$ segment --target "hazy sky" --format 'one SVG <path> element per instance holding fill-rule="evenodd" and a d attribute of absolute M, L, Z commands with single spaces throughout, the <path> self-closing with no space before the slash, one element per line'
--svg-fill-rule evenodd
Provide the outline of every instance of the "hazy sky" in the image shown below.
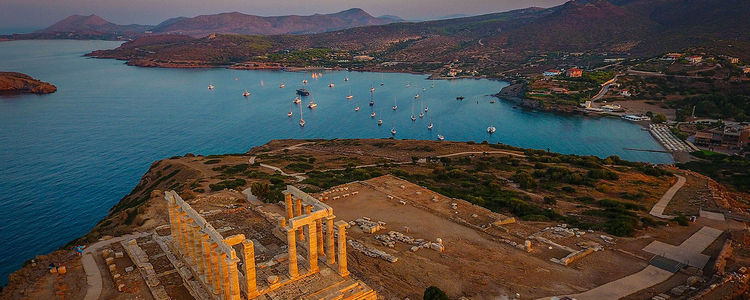
<path fill-rule="evenodd" d="M 296 14 L 307 15 L 315 13 L 331 13 L 355 7 L 361 8 L 374 16 L 385 15 L 396 15 L 406 19 L 424 19 L 455 14 L 466 14 L 471 15 L 503 11 L 534 6 L 549 7 L 565 2 L 565 0 L 0 0 L 0 27 L 46 27 L 69 15 L 76 14 L 86 15 L 97 14 L 112 22 L 120 24 L 156 24 L 168 18 L 179 16 L 192 16 L 234 11 L 265 16 Z"/>

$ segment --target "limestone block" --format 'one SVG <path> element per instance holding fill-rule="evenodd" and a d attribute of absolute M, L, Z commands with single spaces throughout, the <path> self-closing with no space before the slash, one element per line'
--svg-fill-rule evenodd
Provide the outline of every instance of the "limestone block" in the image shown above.
<path fill-rule="evenodd" d="M 128 245 L 134 246 L 137 246 L 137 241 L 134 239 L 129 240 L 128 243 L 127 241 Z"/>
<path fill-rule="evenodd" d="M 120 258 L 124 257 L 124 256 L 123 252 L 115 252 L 114 255 L 115 258 Z"/>
<path fill-rule="evenodd" d="M 405 189 L 406 188 L 405 185 L 401 185 L 399 186 L 401 189 Z"/>
<path fill-rule="evenodd" d="M 51 268 L 50 271 L 50 273 L 57 273 L 57 268 Z"/>
<path fill-rule="evenodd" d="M 57 268 L 57 273 L 60 274 L 65 274 L 66 272 L 66 268 L 65 266 L 61 266 Z"/>
<path fill-rule="evenodd" d="M 111 273 L 112 272 L 116 270 L 116 265 L 114 264 L 110 264 L 108 267 Z"/>
<path fill-rule="evenodd" d="M 114 258 L 112 257 L 108 257 L 105 259 L 105 263 L 108 264 L 108 265 L 113 263 L 114 262 Z"/>
<path fill-rule="evenodd" d="M 125 272 L 129 272 L 128 273 L 133 271 L 134 269 L 134 267 L 132 266 L 127 267 L 125 268 Z"/>
<path fill-rule="evenodd" d="M 124 290 L 125 286 L 125 284 L 124 283 L 120 283 L 117 287 L 118 291 L 122 292 Z"/>
<path fill-rule="evenodd" d="M 407 204 L 406 203 L 405 201 L 401 200 L 398 202 L 403 205 Z"/>
<path fill-rule="evenodd" d="M 279 280 L 278 276 L 274 275 L 273 275 L 266 277 L 266 281 L 270 284 L 274 284 L 278 282 Z"/>
<path fill-rule="evenodd" d="M 117 279 L 121 277 L 122 276 L 118 273 L 117 273 L 113 275 L 113 279 Z"/>
<path fill-rule="evenodd" d="M 112 253 L 113 251 L 110 249 L 106 249 L 102 251 L 102 257 L 105 258 L 109 257 Z"/>

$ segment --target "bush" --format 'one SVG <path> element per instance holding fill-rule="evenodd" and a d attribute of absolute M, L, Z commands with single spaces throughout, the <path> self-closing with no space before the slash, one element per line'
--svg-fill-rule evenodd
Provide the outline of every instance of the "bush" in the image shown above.
<path fill-rule="evenodd" d="M 233 179 L 229 180 L 226 180 L 219 182 L 215 184 L 210 184 L 209 186 L 212 191 L 217 191 L 225 189 L 237 189 L 237 188 L 245 185 L 246 181 L 242 179 Z"/>
<path fill-rule="evenodd" d="M 429 286 L 425 291 L 423 295 L 423 299 L 426 300 L 449 300 L 448 296 L 445 293 L 445 292 L 434 286 Z"/>
<path fill-rule="evenodd" d="M 519 184 L 521 188 L 526 189 L 532 189 L 536 187 L 536 182 L 534 178 L 529 174 L 526 172 L 518 170 L 510 179 Z"/>
<path fill-rule="evenodd" d="M 206 161 L 203 163 L 207 165 L 210 164 L 215 164 L 220 162 L 222 160 L 218 159 L 211 159 Z"/>
<path fill-rule="evenodd" d="M 286 168 L 297 172 L 304 172 L 308 170 L 310 170 L 314 168 L 312 164 L 301 162 L 297 162 L 299 163 L 292 163 L 286 166 Z"/>
<path fill-rule="evenodd" d="M 256 196 L 259 200 L 266 202 L 266 200 L 271 190 L 271 188 L 269 184 L 262 182 L 256 182 L 251 185 L 251 190 L 252 194 Z"/>
<path fill-rule="evenodd" d="M 554 197 L 549 196 L 545 196 L 544 199 L 544 203 L 546 204 L 555 205 L 557 201 Z"/>

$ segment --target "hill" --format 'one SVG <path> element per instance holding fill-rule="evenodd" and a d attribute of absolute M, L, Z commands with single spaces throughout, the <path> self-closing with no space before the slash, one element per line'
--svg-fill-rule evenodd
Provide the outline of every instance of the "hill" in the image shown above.
<path fill-rule="evenodd" d="M 110 22 L 97 15 L 84 16 L 80 15 L 72 15 L 44 29 L 28 34 L 14 34 L 6 37 L 16 39 L 86 39 L 129 40 L 154 34 L 178 34 L 196 37 L 206 36 L 213 33 L 226 34 L 265 35 L 319 33 L 344 29 L 361 26 L 380 25 L 404 21 L 397 17 L 393 16 L 374 17 L 358 7 L 332 14 L 316 14 L 308 16 L 301 16 L 295 15 L 266 17 L 233 12 L 191 17 L 179 17 L 166 20 L 157 25 L 121 25 Z"/>
<path fill-rule="evenodd" d="M 750 51 L 744 51 L 750 39 L 750 20 L 744 17 L 750 12 L 750 2 L 738 0 L 588 0 L 570 2 L 551 8 L 531 8 L 462 18 L 413 23 L 399 23 L 351 28 L 337 31 L 295 36 L 277 35 L 250 38 L 226 37 L 209 40 L 205 38 L 177 43 L 150 43 L 149 48 L 159 49 L 158 53 L 142 52 L 132 57 L 131 45 L 125 44 L 117 50 L 93 54 L 124 59 L 174 61 L 178 58 L 175 51 L 206 64 L 223 63 L 238 63 L 259 59 L 255 57 L 288 50 L 304 51 L 313 48 L 323 48 L 365 54 L 375 57 L 368 68 L 377 68 L 377 63 L 397 61 L 399 66 L 390 70 L 400 70 L 433 72 L 450 62 L 456 63 L 464 69 L 469 68 L 478 70 L 483 74 L 494 74 L 536 66 L 542 69 L 553 62 L 550 56 L 562 53 L 582 53 L 592 56 L 619 56 L 646 57 L 690 47 L 732 45 L 734 53 L 741 53 L 740 58 L 750 60 Z M 235 55 L 251 45 L 237 40 L 253 41 L 253 48 L 263 45 L 263 51 L 250 51 L 245 55 Z M 584 61 L 571 59 L 566 63 L 582 65 Z M 185 43 L 190 43 L 192 48 L 185 53 Z M 342 64 L 341 67 L 356 67 L 360 65 Z M 538 59 L 540 55 L 548 58 Z M 529 60 L 536 57 L 536 62 Z"/>
<path fill-rule="evenodd" d="M 21 73 L 13 72 L 0 72 L 0 94 L 19 94 L 26 93 L 43 94 L 54 93 L 57 89 L 54 85 L 35 79 L 30 76 Z"/>

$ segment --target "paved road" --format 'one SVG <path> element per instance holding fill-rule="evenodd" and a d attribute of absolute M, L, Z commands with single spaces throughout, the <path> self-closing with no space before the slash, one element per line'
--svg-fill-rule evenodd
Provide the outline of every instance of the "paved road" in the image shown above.
<path fill-rule="evenodd" d="M 673 216 L 663 214 L 668 204 L 674 196 L 679 189 L 684 185 L 686 181 L 685 177 L 679 175 L 675 175 L 678 179 L 676 183 L 663 195 L 659 201 L 655 204 L 650 212 L 650 215 L 660 218 L 665 219 L 672 219 L 675 217 Z"/>
<path fill-rule="evenodd" d="M 101 273 L 96 263 L 93 255 L 95 255 L 97 250 L 112 243 L 123 241 L 150 235 L 150 233 L 145 232 L 143 233 L 135 233 L 113 238 L 108 240 L 97 242 L 86 247 L 83 252 L 82 263 L 87 279 L 88 288 L 84 300 L 96 300 L 100 298 L 102 287 L 102 280 Z"/>
<path fill-rule="evenodd" d="M 665 257 L 681 263 L 699 268 L 703 268 L 710 258 L 710 256 L 701 253 L 722 234 L 721 230 L 705 226 L 686 240 L 682 242 L 679 246 L 670 245 L 660 241 L 654 241 L 642 249 L 647 252 Z"/>

